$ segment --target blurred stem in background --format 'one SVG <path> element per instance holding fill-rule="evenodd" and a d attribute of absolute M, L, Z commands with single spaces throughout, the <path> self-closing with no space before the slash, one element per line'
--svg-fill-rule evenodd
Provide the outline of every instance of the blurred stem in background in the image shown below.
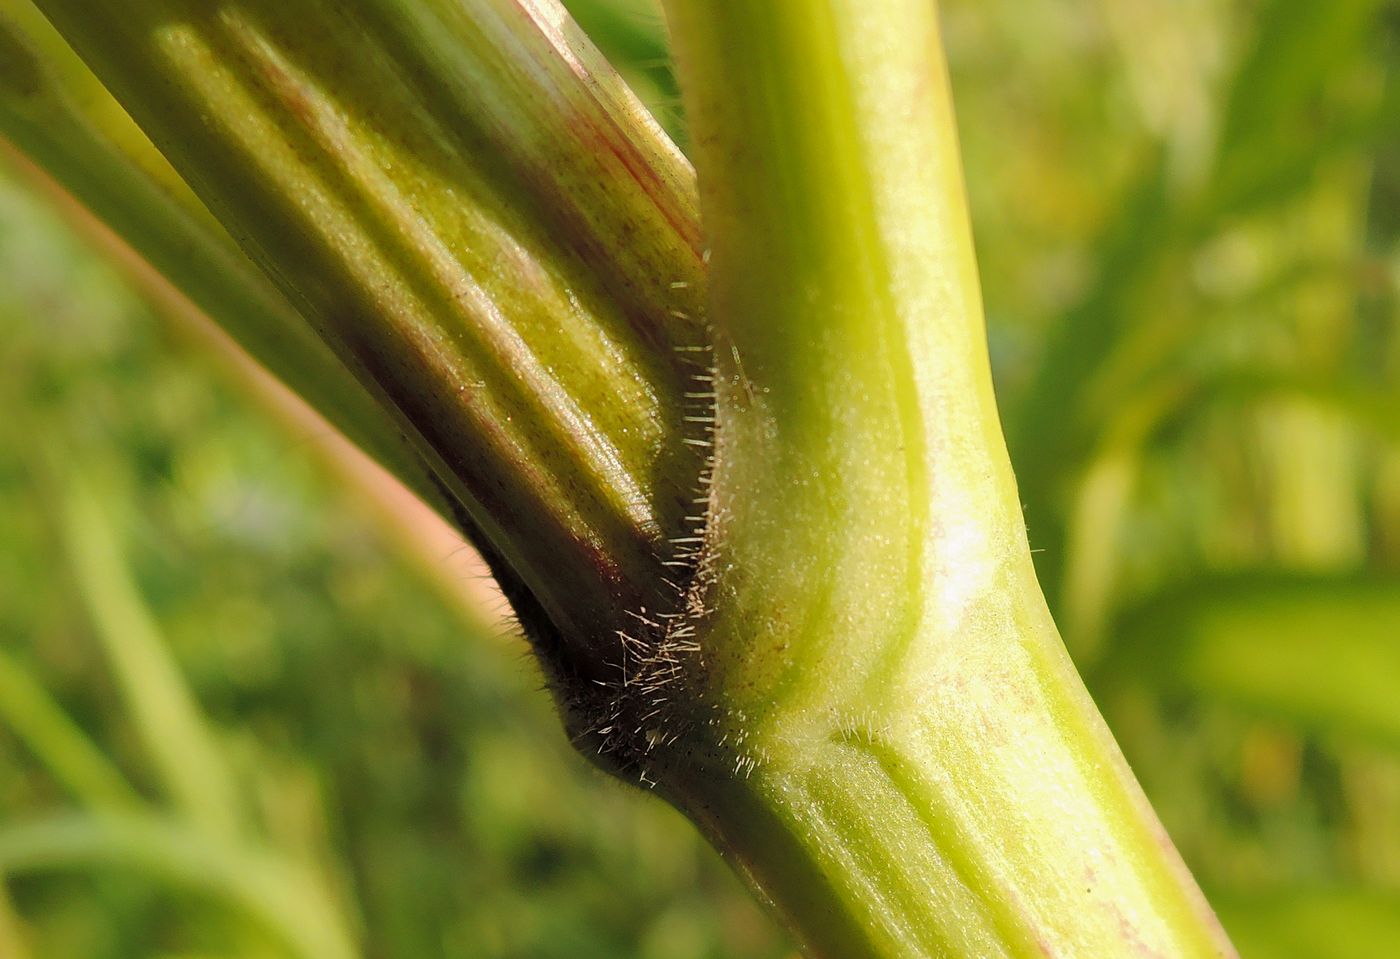
<path fill-rule="evenodd" d="M 224 908 L 244 914 L 261 937 L 252 938 L 243 946 L 255 954 L 263 949 L 258 939 L 269 937 L 283 953 L 301 959 L 351 959 L 360 953 L 338 914 L 314 876 L 272 854 L 229 845 L 224 840 L 180 822 L 150 815 L 115 816 L 86 813 L 55 817 L 0 830 L 0 868 L 10 875 L 118 866 L 135 874 L 213 898 Z"/>
<path fill-rule="evenodd" d="M 126 780 L 45 690 L 41 684 L 10 655 L 0 650 L 0 705 L 5 727 L 41 759 L 50 772 L 71 794 L 85 805 L 95 809 L 112 810 L 130 809 L 139 804 L 138 796 Z"/>
<path fill-rule="evenodd" d="M 185 817 L 211 835 L 224 839 L 235 837 L 244 828 L 242 807 L 235 793 L 234 778 L 222 760 L 203 719 L 162 642 L 125 569 L 120 552 L 99 499 L 76 481 L 70 481 L 61 516 L 65 549 L 72 564 L 79 595 L 85 600 L 105 655 L 142 742 L 164 788 Z"/>
<path fill-rule="evenodd" d="M 152 878 L 195 890 L 249 916 L 256 927 L 300 956 L 350 959 L 357 951 L 339 913 L 312 871 L 242 841 L 251 827 L 223 748 L 217 744 L 131 578 L 109 518 L 118 497 L 93 493 L 93 476 L 57 480 L 72 469 L 50 439 L 40 459 L 71 571 L 143 751 L 173 809 L 169 817 L 143 811 L 144 802 L 64 712 L 14 659 L 0 651 L 0 691 L 7 726 L 21 736 L 30 750 L 72 794 L 85 811 L 0 828 L 0 875 L 9 876 L 113 864 Z M 22 942 L 17 925 L 7 932 Z"/>

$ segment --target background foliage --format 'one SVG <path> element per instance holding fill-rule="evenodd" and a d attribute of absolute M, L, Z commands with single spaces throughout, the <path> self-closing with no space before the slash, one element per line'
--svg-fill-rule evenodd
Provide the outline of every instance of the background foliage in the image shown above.
<path fill-rule="evenodd" d="M 1039 568 L 1068 645 L 1169 830 L 1248 957 L 1381 957 L 1400 940 L 1400 118 L 1395 72 L 1400 9 L 1379 0 L 945 2 L 943 6 L 1000 397 Z M 493 612 L 465 608 L 451 579 L 475 574 L 449 549 L 425 557 L 343 484 L 343 471 L 299 428 L 277 420 L 151 309 L 10 171 L 0 181 L 0 791 L 0 956 L 639 956 L 784 956 L 791 949 L 682 821 L 648 796 L 604 780 L 568 751 L 521 646 Z M 685 139 L 659 20 L 644 0 L 576 0 L 575 13 L 679 138 Z"/>

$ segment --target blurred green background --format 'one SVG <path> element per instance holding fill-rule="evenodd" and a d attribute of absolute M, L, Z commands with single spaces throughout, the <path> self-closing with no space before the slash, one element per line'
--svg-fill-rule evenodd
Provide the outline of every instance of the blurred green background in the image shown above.
<path fill-rule="evenodd" d="M 1249 959 L 1384 957 L 1400 953 L 1400 94 L 1400 7 L 1375 0 L 1098 0 L 945 0 L 943 12 L 1002 409 L 1043 582 L 1071 651 L 1167 827 Z M 12 166 L 0 172 L 0 959 L 156 957 L 789 957 L 792 948 L 680 818 L 649 796 L 605 779 L 569 751 L 523 647 L 495 609 L 467 605 L 460 580 L 479 574 L 453 547 L 409 543 L 411 532 L 370 506 L 310 427 L 271 415 L 236 375 L 145 303 L 119 271 L 68 227 Z M 683 143 L 684 132 L 659 18 L 646 0 L 574 0 L 574 13 Z"/>

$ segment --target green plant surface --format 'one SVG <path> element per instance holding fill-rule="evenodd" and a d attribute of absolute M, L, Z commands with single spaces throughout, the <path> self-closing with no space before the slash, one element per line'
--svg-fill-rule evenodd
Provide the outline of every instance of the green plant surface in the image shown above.
<path fill-rule="evenodd" d="M 51 775 L 86 806 L 98 809 L 121 809 L 137 806 L 137 794 L 103 752 L 94 745 L 34 676 L 8 653 L 0 653 L 0 707 L 4 710 L 5 726 L 47 769 Z"/>
<path fill-rule="evenodd" d="M 1370 0 L 1319 5 L 1291 0 L 1270 0 L 1240 33 L 1238 60 L 1225 70 L 1218 101 L 1192 121 L 1212 131 L 1213 150 L 1183 171 L 1172 155 L 1185 147 L 1170 136 L 1153 136 L 1138 148 L 1144 156 L 1108 204 L 1093 243 L 1094 277 L 1060 313 L 1049 318 L 1033 370 L 1007 406 L 1007 435 L 1019 473 L 1042 582 L 1058 607 L 1066 558 L 1063 504 L 1102 437 L 1118 431 L 1117 419 L 1139 415 L 1135 397 L 1169 391 L 1185 399 L 1204 381 L 1208 389 L 1219 375 L 1198 358 L 1209 343 L 1223 339 L 1209 290 L 1193 290 L 1180 278 L 1218 256 L 1220 235 L 1249 227 L 1251 217 L 1298 216 L 1295 207 L 1309 203 L 1317 190 L 1351 190 L 1346 203 L 1354 215 L 1365 213 L 1366 176 L 1349 179 L 1340 167 L 1363 162 L 1356 145 L 1380 138 L 1395 115 L 1374 26 L 1383 6 Z M 1316 256 L 1332 223 L 1313 217 L 1297 252 Z M 1285 288 L 1266 317 L 1295 312 L 1299 287 Z M 1345 230 L 1342 262 L 1351 262 L 1361 230 Z M 1317 348 L 1304 362 L 1313 367 L 1324 365 L 1331 352 Z M 1302 275 L 1296 262 L 1280 272 L 1283 282 L 1296 282 Z M 1246 305 L 1231 302 L 1226 314 L 1237 318 L 1253 315 Z M 1297 254 L 1281 243 L 1271 253 L 1278 260 Z M 1139 36 L 1129 41 L 1151 48 L 1151 40 Z M 1341 275 L 1334 268 L 1323 275 L 1334 282 Z"/>
<path fill-rule="evenodd" d="M 1246 959 L 1386 955 L 1400 875 L 1400 770 L 1390 676 L 1400 553 L 1399 404 L 1400 155 L 1394 123 L 1394 14 L 1382 3 L 1057 4 L 1046 0 L 947 1 L 941 9 L 996 385 L 1017 477 L 972 487 L 1012 515 L 1024 504 L 1033 554 L 1061 633 L 1158 813 Z M 506 647 L 440 597 L 442 575 L 396 553 L 357 504 L 308 462 L 304 440 L 270 428 L 161 334 L 131 294 L 11 184 L 0 187 L 0 762 L 0 822 L 19 837 L 26 823 L 95 822 L 69 810 L 143 811 L 185 837 L 201 827 L 176 803 L 107 663 L 64 544 L 62 494 L 80 476 L 124 546 L 132 587 L 215 752 L 237 782 L 248 824 L 222 847 L 238 862 L 285 854 L 329 896 L 362 955 L 774 957 L 791 950 L 664 805 L 602 781 L 570 756 L 519 645 Z M 730 417 L 781 409 L 793 432 L 754 430 L 755 475 L 728 473 L 728 489 L 770 484 L 733 526 L 761 557 L 769 534 L 787 549 L 815 515 L 840 532 L 839 546 L 816 536 L 785 569 L 774 546 L 760 595 L 821 597 L 825 610 L 859 611 L 859 632 L 879 636 L 898 618 L 901 579 L 863 574 L 861 556 L 899 556 L 922 523 L 910 457 L 869 437 L 912 434 L 894 355 L 909 287 L 875 281 L 891 260 L 847 255 L 918 206 L 860 186 L 865 144 L 883 142 L 891 169 L 937 156 L 917 123 L 883 137 L 838 122 L 843 71 L 789 54 L 815 38 L 799 31 L 745 59 L 771 25 L 756 23 L 729 50 L 756 130 L 776 118 L 784 162 L 809 173 L 807 205 L 756 162 L 740 171 L 754 209 L 809 225 L 801 234 L 708 242 L 720 280 L 713 315 Z M 736 785 L 704 790 L 656 762 L 645 768 L 749 870 L 798 867 L 763 880 L 830 941 L 873 935 L 847 918 L 865 908 L 887 943 L 950 934 L 900 917 L 929 915 L 919 876 L 968 876 L 967 935 L 1014 941 L 1019 923 L 977 842 L 978 809 L 924 801 L 956 794 L 890 772 L 921 740 L 869 719 L 870 694 L 851 631 L 732 666 L 733 698 L 769 717 L 759 739 L 714 751 L 726 760 L 767 759 Z M 28 5 L 6 0 L 0 19 L 40 61 L 49 93 L 29 102 L 23 56 L 0 55 L 4 162 L 39 164 L 217 320 L 236 323 L 239 302 L 275 302 L 266 331 L 298 330 L 284 299 L 232 247 L 172 169 Z M 200 889 L 129 856 L 9 875 L 0 905 L 0 953 L 89 957 L 270 955 L 278 940 L 230 887 Z M 717 142 L 695 134 L 703 108 L 682 122 L 662 18 L 646 1 L 577 0 L 570 8 L 707 175 Z M 357 379 L 321 376 L 300 359 L 310 326 L 261 355 L 292 384 L 348 383 L 403 479 L 420 467 Z M 457 111 L 458 67 L 446 40 L 416 78 Z M 772 664 L 833 656 L 838 662 L 769 703 Z M 330 102 L 337 71 L 312 69 L 293 36 L 273 44 Z M 381 41 L 397 52 L 421 48 L 428 21 L 405 19 Z M 730 285 L 744 259 L 791 267 L 749 290 Z M 505 94 L 494 116 L 519 134 L 542 114 Z M 367 205 L 342 173 L 310 161 L 348 209 Z M 942 830 L 948 859 L 888 861 Z M 787 65 L 791 83 L 755 100 L 755 75 Z M 698 318 L 701 284 L 681 277 L 689 302 L 663 306 Z M 850 23 L 837 44 L 846 63 L 868 24 Z M 752 828 L 728 837 L 700 800 Z M 983 749 L 965 763 L 982 782 L 999 774 Z M 299 388 L 353 436 L 352 415 Z M 931 456 L 927 476 L 955 486 L 959 471 Z M 744 329 L 735 300 L 775 322 Z M 365 141 L 370 158 L 402 157 L 393 144 Z M 833 333 L 827 344 L 803 332 L 819 315 Z M 873 820 L 870 809 L 900 801 L 908 814 Z M 55 442 L 64 457 L 43 467 L 32 453 Z M 829 882 L 812 884 L 810 864 L 825 855 Z M 801 289 L 820 290 L 810 311 L 792 305 Z M 948 394 L 991 402 L 988 384 Z M 653 276 L 664 299 L 675 276 Z"/>

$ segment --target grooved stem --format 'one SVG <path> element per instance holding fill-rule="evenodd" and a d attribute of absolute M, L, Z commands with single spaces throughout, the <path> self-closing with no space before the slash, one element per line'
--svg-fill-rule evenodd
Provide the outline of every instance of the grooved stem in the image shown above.
<path fill-rule="evenodd" d="M 506 0 L 338 3 L 327 0 L 142 0 L 107 9 L 76 0 L 41 0 L 40 6 L 235 238 L 390 416 L 496 557 L 564 641 L 549 649 L 547 667 L 562 678 L 614 679 L 627 611 L 677 602 L 663 565 L 691 507 L 702 455 L 682 440 L 693 434 L 684 397 L 695 363 L 682 349 L 703 343 L 703 276 L 692 174 L 687 164 L 557 6 L 545 0 Z"/>

